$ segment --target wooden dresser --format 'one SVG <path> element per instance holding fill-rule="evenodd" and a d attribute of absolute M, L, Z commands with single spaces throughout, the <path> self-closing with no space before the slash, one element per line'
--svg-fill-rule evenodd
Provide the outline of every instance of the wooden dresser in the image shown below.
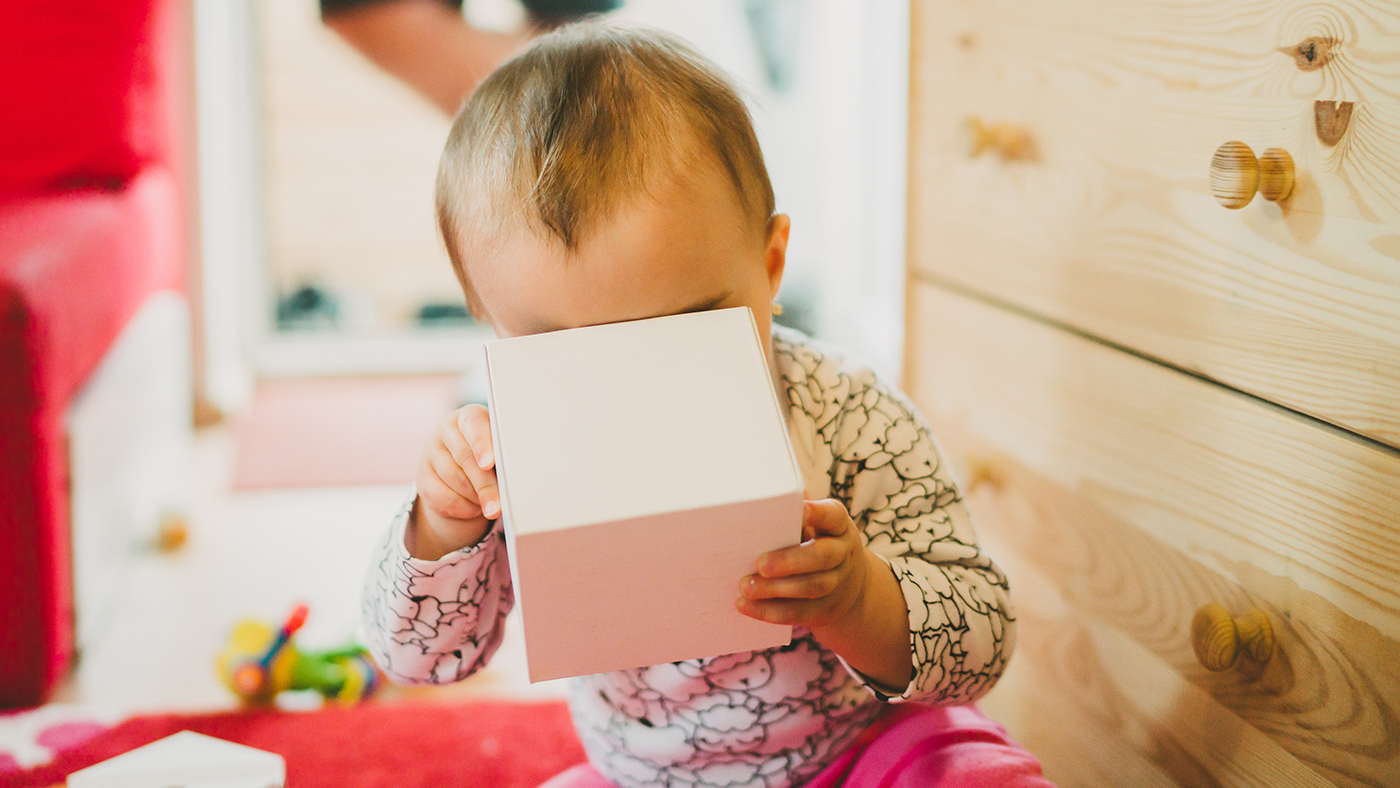
<path fill-rule="evenodd" d="M 1400 0 L 913 0 L 906 386 L 931 421 L 964 484 L 983 540 L 1011 577 L 1021 633 L 1011 670 L 983 706 L 1043 760 L 1049 777 L 1064 786 L 1400 786 Z"/>

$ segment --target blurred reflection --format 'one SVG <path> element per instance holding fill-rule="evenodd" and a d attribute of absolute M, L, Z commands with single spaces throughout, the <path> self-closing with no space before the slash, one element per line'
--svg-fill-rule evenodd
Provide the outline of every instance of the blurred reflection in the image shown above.
<path fill-rule="evenodd" d="M 263 308 L 283 336 L 386 337 L 473 331 L 433 221 L 432 186 L 455 95 L 478 81 L 496 60 L 563 13 L 620 6 L 609 17 L 659 27 L 681 35 L 734 76 L 750 100 L 781 211 L 791 214 L 794 224 L 781 321 L 852 347 L 889 375 L 896 367 L 902 330 L 903 170 L 907 5 L 903 0 L 714 0 L 704 3 L 646 0 L 469 0 L 464 10 L 441 0 L 389 0 L 343 10 L 346 0 L 325 0 L 326 24 L 318 0 L 259 0 L 256 25 L 261 112 L 262 208 L 270 300 Z M 440 25 L 432 35 L 413 25 Z M 458 55 L 432 54 L 445 46 Z"/>

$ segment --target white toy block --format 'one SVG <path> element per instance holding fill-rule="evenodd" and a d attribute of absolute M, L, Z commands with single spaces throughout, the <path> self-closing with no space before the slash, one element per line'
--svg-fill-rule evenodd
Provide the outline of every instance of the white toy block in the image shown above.
<path fill-rule="evenodd" d="M 514 589 L 523 620 L 529 677 L 532 682 L 773 647 L 790 642 L 792 628 L 752 620 L 735 610 L 741 578 L 753 572 L 759 555 L 800 541 L 803 483 L 752 313 L 744 307 L 581 328 L 489 342 L 486 348 L 497 468 Z"/>
<path fill-rule="evenodd" d="M 278 755 L 189 731 L 183 731 L 69 775 L 67 788 L 169 788 L 174 785 L 183 788 L 283 788 L 285 781 L 285 761 Z"/>

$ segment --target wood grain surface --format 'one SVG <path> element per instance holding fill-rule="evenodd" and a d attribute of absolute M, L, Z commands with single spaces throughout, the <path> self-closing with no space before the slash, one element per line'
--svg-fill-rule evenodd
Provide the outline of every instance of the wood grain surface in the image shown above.
<path fill-rule="evenodd" d="M 1027 464 L 1238 582 L 1240 561 L 1274 576 L 1288 577 L 1391 638 L 1400 638 L 1400 452 L 1381 448 L 1163 367 L 924 283 L 916 283 L 910 384 L 936 412 L 966 415 L 970 429 L 995 445 L 1014 450 Z"/>
<path fill-rule="evenodd" d="M 1118 740 L 1181 785 L 1349 785 L 1400 784 L 1400 596 L 1400 453 L 1384 450 L 1138 358 L 929 285 L 914 286 L 908 386 L 957 466 L 982 457 L 968 499 L 990 552 L 1007 566 L 1022 625 L 1021 655 L 1039 679 L 1022 679 L 1021 686 L 1055 680 L 1050 690 L 1107 741 Z M 1213 674 L 1198 664 L 1189 633 L 1195 610 L 1212 601 L 1238 615 L 1259 608 L 1273 624 L 1278 646 L 1269 662 Z M 1043 709 L 1018 707 L 1018 700 L 995 697 L 988 704 L 1013 726 L 1045 726 Z M 1103 747 L 1054 743 L 1054 730 L 1036 733 L 1069 765 L 1103 756 Z M 1120 776 L 1110 784 L 1138 784 Z"/>
<path fill-rule="evenodd" d="M 1391 445 L 1400 446 L 1400 97 L 1400 3 L 1127 3 L 1052 2 L 1015 5 L 942 0 L 915 3 L 911 97 L 910 264 L 940 281 L 984 293 Z M 1211 154 L 1227 140 L 1241 140 L 1257 152 L 1277 146 L 1291 154 L 1296 176 L 1290 196 L 1276 204 L 1259 199 L 1238 212 L 1223 209 L 1209 193 Z M 1008 162 L 991 155 L 973 156 L 972 120 L 1024 129 L 1037 153 L 1034 160 Z M 1320 67 L 1301 71 L 1279 43 L 1334 36 L 1333 27 L 1344 30 L 1337 44 L 1313 45 Z M 1319 136 L 1318 99 L 1354 102 L 1332 145 Z"/>
<path fill-rule="evenodd" d="M 1017 602 L 1018 646 L 1005 679 L 979 704 L 1042 760 L 1047 777 L 1063 788 L 1098 786 L 1323 786 L 1336 785 L 1199 687 L 1186 680 L 1171 664 L 1121 630 L 1081 609 L 1058 589 L 1056 581 L 1025 557 L 1036 552 L 1016 543 L 1022 523 L 1010 522 L 1002 511 L 1003 492 L 983 488 L 968 497 L 985 547 L 1008 572 Z"/>
<path fill-rule="evenodd" d="M 1039 0 L 1033 4 L 1016 0 L 914 0 L 913 8 L 920 35 L 937 52 L 961 52 L 969 70 L 986 76 L 1022 67 L 1047 84 L 1142 91 L 1189 90 L 1229 96 L 1344 101 L 1400 100 L 1400 61 L 1393 56 L 1400 45 L 1400 5 L 1391 0 L 1237 0 L 1220 4 L 1189 0 Z"/>
<path fill-rule="evenodd" d="M 1317 621 L 1347 617 L 1325 603 L 1298 604 L 1296 591 L 1273 600 L 1228 581 L 1190 558 L 1007 458 L 1002 479 L 993 491 L 972 496 L 980 530 L 992 532 L 1035 571 L 1012 573 L 1017 599 L 1044 594 L 1036 587 L 1036 574 L 1055 588 L 1069 610 L 1053 628 L 1082 634 L 1079 672 L 1095 675 L 1104 688 L 1090 694 L 1151 732 L 1153 760 L 1185 785 L 1207 784 L 1197 777 L 1208 773 L 1228 785 L 1324 784 L 1381 786 L 1400 780 L 1400 680 L 1393 667 L 1400 658 L 1400 644 L 1351 619 L 1327 635 Z M 1221 602 L 1235 611 L 1263 610 L 1279 627 L 1276 655 L 1262 668 L 1213 673 L 1200 666 L 1190 645 L 1190 621 L 1202 602 Z M 1032 644 L 1029 659 L 1063 663 L 1069 660 L 1039 654 Z M 1041 623 L 1031 614 L 1028 639 L 1034 644 Z"/>

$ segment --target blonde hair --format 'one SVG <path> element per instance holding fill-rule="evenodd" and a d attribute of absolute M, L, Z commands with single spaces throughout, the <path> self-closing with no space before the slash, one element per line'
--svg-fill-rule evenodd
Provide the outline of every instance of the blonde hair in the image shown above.
<path fill-rule="evenodd" d="M 750 116 L 741 96 L 721 70 L 680 40 L 658 31 L 592 22 L 572 25 L 546 35 L 485 79 L 457 114 L 440 161 L 436 185 L 436 210 L 439 229 L 471 310 L 483 314 L 464 267 L 463 238 L 471 232 L 474 243 L 486 243 L 504 227 L 520 224 L 557 239 L 572 252 L 584 236 L 625 203 L 692 162 L 696 145 L 727 173 L 745 216 L 763 233 L 775 209 L 773 192 Z"/>

